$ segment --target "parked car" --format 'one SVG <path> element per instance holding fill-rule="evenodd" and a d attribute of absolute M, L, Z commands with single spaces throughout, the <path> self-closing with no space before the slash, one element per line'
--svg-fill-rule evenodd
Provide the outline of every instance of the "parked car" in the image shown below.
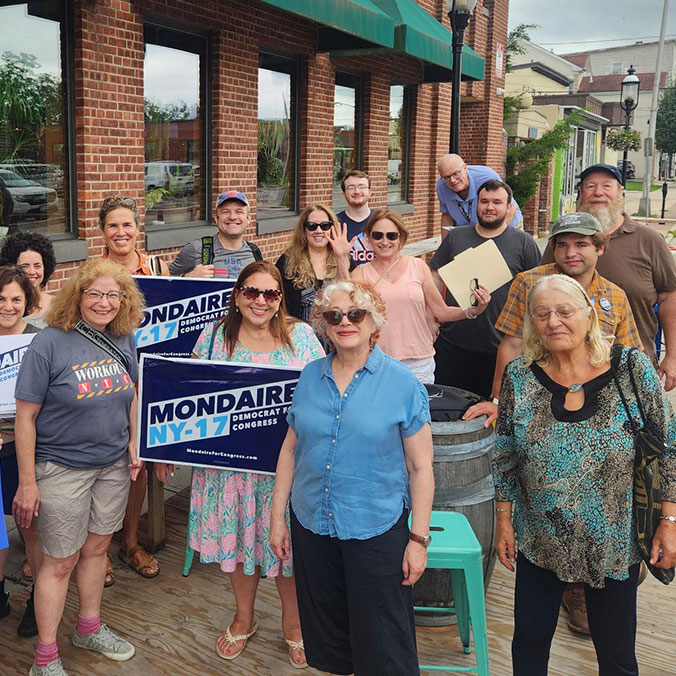
<path fill-rule="evenodd" d="M 178 196 L 182 196 L 194 193 L 195 182 L 193 165 L 189 163 L 184 163 L 168 161 L 152 161 L 145 163 L 145 190 L 148 191 L 157 188 L 163 187 L 168 190 L 174 195 Z"/>
<path fill-rule="evenodd" d="M 13 216 L 13 222 L 19 222 L 31 218 L 45 221 L 49 215 L 57 211 L 58 207 L 58 196 L 54 189 L 45 187 L 34 181 L 28 180 L 13 171 L 6 169 L 0 169 L 0 176 L 3 180 L 12 197 L 14 205 Z"/>
<path fill-rule="evenodd" d="M 635 166 L 632 162 L 628 160 L 627 162 L 626 179 L 632 180 L 635 179 Z M 617 167 L 621 173 L 623 169 L 623 163 L 624 162 L 620 161 L 617 163 Z"/>
<path fill-rule="evenodd" d="M 65 175 L 63 169 L 57 164 L 53 164 L 37 163 L 32 160 L 20 159 L 6 160 L 0 165 L 0 169 L 13 171 L 26 179 L 37 183 L 45 187 L 52 188 L 58 191 L 63 188 Z"/>

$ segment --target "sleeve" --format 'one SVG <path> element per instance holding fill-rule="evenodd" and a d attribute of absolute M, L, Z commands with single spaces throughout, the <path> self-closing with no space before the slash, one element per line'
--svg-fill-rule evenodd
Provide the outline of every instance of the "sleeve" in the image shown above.
<path fill-rule="evenodd" d="M 426 388 L 419 382 L 415 376 L 411 373 L 412 378 L 415 380 L 412 390 L 407 397 L 407 409 L 405 415 L 405 420 L 400 423 L 400 430 L 401 436 L 405 438 L 410 437 L 417 433 L 426 423 L 431 423 L 431 418 L 429 406 L 429 397 Z"/>
<path fill-rule="evenodd" d="M 653 283 L 658 294 L 662 292 L 667 292 L 676 290 L 676 265 L 672 254 L 663 237 L 658 233 L 650 231 L 654 244 L 652 258 L 653 264 L 652 269 Z"/>
<path fill-rule="evenodd" d="M 516 337 L 521 337 L 523 328 L 523 323 L 526 307 L 526 303 L 528 287 L 523 274 L 519 273 L 512 282 L 508 294 L 507 299 L 499 316 L 495 324 L 495 328 L 505 334 Z"/>
<path fill-rule="evenodd" d="M 15 393 L 15 398 L 38 404 L 42 404 L 45 400 L 51 377 L 51 363 L 49 346 L 43 344 L 49 339 L 45 339 L 45 333 L 41 333 L 31 342 L 22 359 L 17 378 Z"/>
<path fill-rule="evenodd" d="M 496 501 L 509 501 L 513 502 L 516 498 L 517 474 L 517 456 L 513 429 L 514 405 L 515 401 L 513 380 L 514 362 L 507 366 L 503 375 L 500 392 L 500 400 L 496 430 L 496 445 L 491 464 L 496 493 Z"/>
<path fill-rule="evenodd" d="M 288 425 L 297 433 L 298 433 L 296 426 L 296 413 L 299 406 L 301 406 L 310 399 L 307 394 L 306 391 L 308 387 L 309 379 L 317 376 L 310 372 L 310 369 L 305 368 L 301 373 L 298 383 L 293 393 L 292 403 L 287 412 L 286 419 Z"/>
<path fill-rule="evenodd" d="M 173 261 L 169 265 L 170 274 L 176 276 L 188 273 L 195 268 L 195 247 L 194 242 L 188 242 L 181 250 Z"/>
<path fill-rule="evenodd" d="M 524 265 L 523 270 L 528 270 L 533 268 L 539 266 L 542 256 L 538 247 L 534 239 L 529 235 L 526 243 L 524 255 Z"/>
<path fill-rule="evenodd" d="M 624 291 L 618 288 L 618 303 L 622 307 L 622 311 L 619 322 L 615 329 L 615 338 L 617 343 L 630 347 L 635 347 L 643 351 L 643 347 L 630 305 Z"/>
<path fill-rule="evenodd" d="M 445 214 L 449 213 L 445 203 L 445 200 L 442 194 L 442 186 L 444 185 L 442 179 L 439 179 L 436 184 L 436 191 L 440 206 L 440 213 Z"/>
<path fill-rule="evenodd" d="M 200 335 L 193 348 L 193 354 L 201 359 L 209 359 L 209 350 L 213 333 L 217 330 L 218 320 L 210 325 L 204 327 Z"/>
<path fill-rule="evenodd" d="M 452 259 L 452 242 L 453 234 L 451 230 L 442 241 L 432 258 L 429 264 L 430 268 L 434 270 L 437 270 Z"/>
<path fill-rule="evenodd" d="M 279 271 L 282 278 L 282 282 L 286 308 L 288 313 L 292 316 L 300 319 L 300 292 L 295 287 L 292 280 L 288 278 L 285 271 L 287 259 L 286 255 L 282 254 L 278 259 L 275 265 Z"/>
<path fill-rule="evenodd" d="M 551 240 L 550 240 L 547 245 L 541 259 L 540 264 L 543 265 L 553 263 L 555 262 Z"/>
<path fill-rule="evenodd" d="M 139 366 L 134 334 L 130 334 L 127 339 L 127 352 L 130 356 L 130 363 L 128 373 L 133 383 L 137 383 L 139 378 Z"/>
<path fill-rule="evenodd" d="M 293 326 L 293 342 L 296 353 L 300 355 L 304 358 L 305 364 L 309 363 L 325 356 L 325 352 L 316 336 L 315 332 L 310 325 L 299 321 Z"/>

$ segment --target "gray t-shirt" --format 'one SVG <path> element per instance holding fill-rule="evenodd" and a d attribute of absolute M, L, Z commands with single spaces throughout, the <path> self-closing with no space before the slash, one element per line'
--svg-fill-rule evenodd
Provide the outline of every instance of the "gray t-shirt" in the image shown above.
<path fill-rule="evenodd" d="M 248 243 L 244 242 L 241 248 L 237 250 L 232 250 L 224 248 L 218 237 L 213 236 L 213 264 L 216 271 L 220 271 L 218 275 L 224 278 L 236 279 L 243 268 L 256 259 Z M 184 246 L 173 261 L 169 265 L 170 274 L 177 276 L 185 274 L 192 271 L 196 266 L 202 264 L 202 241 L 200 237 L 191 241 Z"/>
<path fill-rule="evenodd" d="M 506 301 L 511 281 L 491 293 L 491 301 L 484 312 L 476 320 L 463 320 L 441 324 L 440 336 L 450 344 L 472 351 L 495 353 L 504 335 L 493 327 Z M 492 238 L 509 267 L 513 277 L 518 273 L 539 265 L 541 256 L 534 239 L 523 231 L 508 226 L 499 236 Z M 475 226 L 454 227 L 444 239 L 430 262 L 430 267 L 436 270 L 453 260 L 458 254 L 472 247 L 477 247 L 488 240 L 477 233 Z M 448 305 L 458 306 L 452 295 L 447 291 L 446 300 Z M 476 276 L 481 284 L 481 270 L 477 270 Z"/>
<path fill-rule="evenodd" d="M 51 461 L 61 466 L 78 469 L 90 469 L 110 466 L 120 459 L 129 448 L 129 415 L 138 376 L 138 366 L 133 335 L 115 337 L 105 334 L 124 354 L 129 364 L 129 371 L 103 350 L 75 331 L 65 332 L 60 329 L 46 327 L 34 338 L 23 358 L 18 376 L 15 393 L 15 398 L 42 405 L 36 420 L 35 462 Z"/>

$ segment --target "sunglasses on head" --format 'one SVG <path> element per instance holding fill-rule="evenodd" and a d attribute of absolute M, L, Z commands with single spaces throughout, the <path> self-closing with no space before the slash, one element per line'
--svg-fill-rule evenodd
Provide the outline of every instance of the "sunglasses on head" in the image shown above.
<path fill-rule="evenodd" d="M 357 324 L 361 323 L 369 312 L 363 309 L 352 309 L 345 313 L 338 310 L 332 310 L 321 313 L 327 323 L 334 326 L 340 324 L 344 316 L 347 316 L 349 322 L 353 324 Z"/>
<path fill-rule="evenodd" d="M 330 230 L 333 224 L 331 221 L 318 222 L 306 221 L 304 227 L 309 231 L 313 232 L 317 230 L 317 228 L 321 228 L 321 230 L 326 232 Z"/>
<path fill-rule="evenodd" d="M 396 241 L 399 237 L 399 231 L 393 231 L 385 233 L 381 231 L 372 231 L 370 234 L 370 238 L 376 241 L 380 240 L 385 236 L 388 240 L 392 241 Z"/>
<path fill-rule="evenodd" d="M 262 290 L 252 286 L 241 286 L 238 290 L 248 301 L 256 301 L 262 293 L 264 300 L 268 303 L 272 303 L 281 299 L 283 293 L 279 290 L 271 289 Z"/>

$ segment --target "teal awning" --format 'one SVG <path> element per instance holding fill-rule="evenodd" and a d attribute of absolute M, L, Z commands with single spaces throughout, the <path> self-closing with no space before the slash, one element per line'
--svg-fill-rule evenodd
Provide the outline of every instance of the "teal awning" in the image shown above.
<path fill-rule="evenodd" d="M 452 80 L 453 57 L 452 52 L 452 33 L 413 0 L 370 0 L 393 19 L 395 25 L 394 38 L 394 52 L 405 54 L 425 61 L 423 82 L 446 82 Z M 462 63 L 462 80 L 482 80 L 484 76 L 484 59 L 468 47 L 464 45 Z"/>
<path fill-rule="evenodd" d="M 350 50 L 380 48 L 392 48 L 394 44 L 394 23 L 391 17 L 370 0 L 260 0 L 266 4 L 292 13 L 320 24 L 318 46 L 318 51 Z"/>

